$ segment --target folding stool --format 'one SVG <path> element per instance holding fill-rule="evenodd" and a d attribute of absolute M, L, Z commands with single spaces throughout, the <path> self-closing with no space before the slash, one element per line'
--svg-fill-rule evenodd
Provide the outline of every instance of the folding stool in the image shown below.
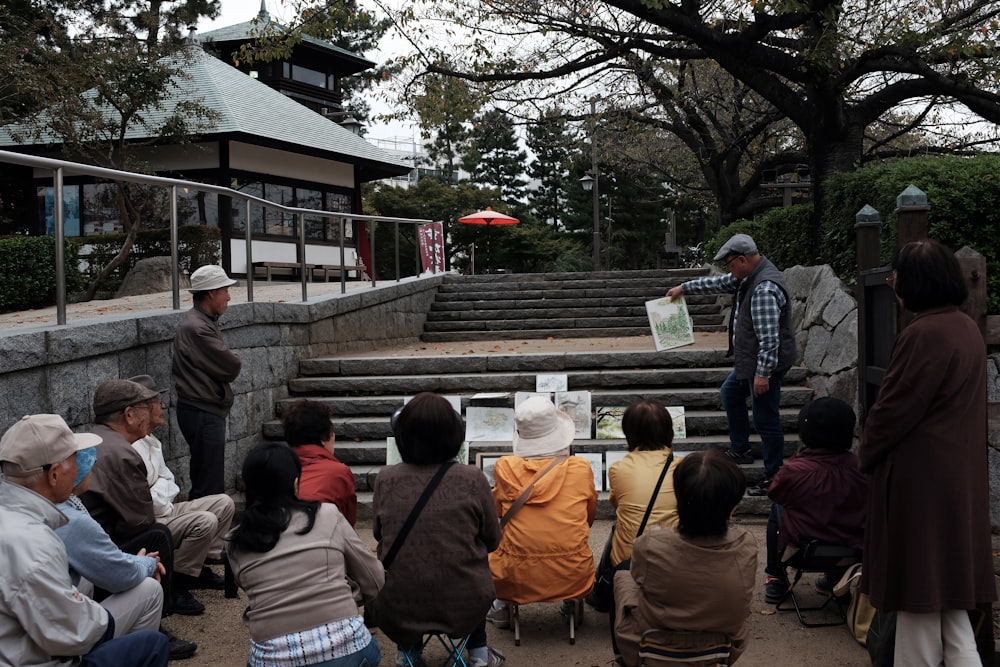
<path fill-rule="evenodd" d="M 427 664 L 422 657 L 423 652 L 432 641 L 436 638 L 448 654 L 445 660 L 441 663 L 441 667 L 469 667 L 463 655 L 471 634 L 458 638 L 452 638 L 446 633 L 428 634 L 422 645 L 420 655 L 412 656 L 408 653 L 404 653 L 405 667 L 422 667 Z"/>
<path fill-rule="evenodd" d="M 795 570 L 795 576 L 790 582 L 787 592 L 776 605 L 777 611 L 790 611 L 794 608 L 801 625 L 808 627 L 826 627 L 846 623 L 846 612 L 842 599 L 832 593 L 825 594 L 822 603 L 810 606 L 801 606 L 796 596 L 795 588 L 804 573 L 825 573 L 829 571 L 843 570 L 862 559 L 861 550 L 841 545 L 833 545 L 814 540 L 799 548 L 787 549 L 781 563 L 783 569 L 791 568 Z M 825 609 L 832 601 L 838 613 L 837 620 L 825 622 L 815 622 L 807 621 L 802 612 L 807 611 L 817 611 Z M 793 607 L 783 606 L 789 598 Z"/>

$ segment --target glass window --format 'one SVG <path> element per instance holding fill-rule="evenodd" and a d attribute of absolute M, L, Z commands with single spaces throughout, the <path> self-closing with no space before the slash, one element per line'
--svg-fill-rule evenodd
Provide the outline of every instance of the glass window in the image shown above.
<path fill-rule="evenodd" d="M 268 208 L 265 215 L 265 235 L 292 236 L 296 235 L 293 215 L 280 210 Z M 294 206 L 294 191 L 292 187 L 283 185 L 266 184 L 264 190 L 264 200 L 287 206 Z"/>
<path fill-rule="evenodd" d="M 76 185 L 63 185 L 63 211 L 64 235 L 68 237 L 81 237 L 80 186 Z M 40 216 L 45 221 L 45 233 L 49 235 L 55 235 L 55 187 L 38 187 L 36 191 Z"/>
<path fill-rule="evenodd" d="M 245 234 L 246 214 L 246 201 L 234 198 L 232 202 L 232 217 L 234 234 Z M 261 236 L 264 232 L 264 215 L 263 208 L 259 203 L 251 202 L 250 211 L 252 226 L 252 234 Z M 258 182 L 242 182 L 234 178 L 230 186 L 234 190 L 258 197 L 262 197 L 263 189 L 262 184 Z"/>
<path fill-rule="evenodd" d="M 218 227 L 218 196 L 201 191 L 178 188 L 178 219 L 179 225 L 206 225 L 214 227 Z"/>
<path fill-rule="evenodd" d="M 306 84 L 322 88 L 326 88 L 326 77 L 325 73 L 315 70 L 297 65 L 292 65 L 292 79 Z"/>
<path fill-rule="evenodd" d="M 119 213 L 115 201 L 117 185 L 110 183 L 99 183 L 83 185 L 82 209 L 83 235 L 111 233 L 124 233 L 124 226 L 119 217 Z"/>

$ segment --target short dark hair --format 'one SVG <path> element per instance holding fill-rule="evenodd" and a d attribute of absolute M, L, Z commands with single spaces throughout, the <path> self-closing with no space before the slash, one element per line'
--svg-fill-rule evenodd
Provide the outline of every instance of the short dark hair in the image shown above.
<path fill-rule="evenodd" d="M 901 249 L 892 267 L 896 274 L 893 288 L 907 310 L 914 313 L 949 305 L 960 307 L 968 297 L 968 289 L 960 265 L 953 252 L 941 243 L 931 239 L 924 239 L 905 244 Z"/>
<path fill-rule="evenodd" d="M 640 450 L 658 450 L 671 446 L 674 434 L 674 429 L 671 415 L 663 404 L 658 401 L 650 399 L 642 399 L 628 406 L 622 417 L 622 428 L 627 441 L 629 451 Z"/>
<path fill-rule="evenodd" d="M 674 470 L 674 490 L 677 503 L 678 521 L 678 532 L 687 537 L 716 537 L 724 535 L 728 528 L 728 522 L 733 510 L 742 498 L 746 488 L 746 480 L 739 466 L 717 449 L 711 449 L 685 455 Z"/>
<path fill-rule="evenodd" d="M 454 410 L 450 402 L 442 396 L 428 392 L 422 392 L 413 397 L 400 411 L 393 426 L 394 435 L 402 460 L 407 463 L 422 464 L 444 463 L 457 455 L 464 440 L 464 425 L 460 415 Z"/>
<path fill-rule="evenodd" d="M 289 447 L 282 443 L 266 442 L 251 449 L 244 460 L 242 474 L 245 490 L 246 507 L 241 520 L 229 539 L 232 549 L 253 552 L 267 552 L 274 548 L 284 530 L 288 527 L 293 511 L 303 511 L 308 517 L 307 525 L 299 534 L 311 532 L 320 503 L 316 501 L 305 501 L 298 498 L 295 491 L 295 481 L 301 475 L 301 465 L 298 455 Z"/>
<path fill-rule="evenodd" d="M 332 412 L 329 406 L 320 402 L 301 399 L 286 408 L 282 414 L 282 420 L 285 439 L 293 447 L 312 444 L 318 444 L 330 438 L 332 431 L 331 417 Z"/>

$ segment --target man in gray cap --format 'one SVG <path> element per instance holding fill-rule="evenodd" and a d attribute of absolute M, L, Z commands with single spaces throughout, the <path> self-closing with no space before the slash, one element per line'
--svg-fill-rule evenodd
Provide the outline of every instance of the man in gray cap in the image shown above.
<path fill-rule="evenodd" d="M 780 414 L 780 383 L 797 356 L 791 321 L 791 301 L 783 275 L 768 259 L 760 254 L 754 240 L 747 234 L 735 234 L 720 248 L 713 261 L 724 263 L 727 274 L 705 277 L 686 282 L 669 290 L 666 295 L 671 299 L 684 294 L 730 293 L 735 295 L 730 321 L 730 354 L 734 356 L 734 367 L 721 386 L 721 399 L 727 414 L 730 444 L 725 453 L 739 464 L 748 464 L 754 461 L 749 440 L 750 430 L 746 400 L 751 397 L 754 426 L 762 441 L 765 478 L 747 491 L 750 496 L 766 496 L 769 482 L 783 463 L 784 437 Z"/>
<path fill-rule="evenodd" d="M 184 316 L 178 328 L 173 345 L 172 373 L 177 393 L 177 422 L 190 450 L 190 469 L 191 489 L 188 496 L 193 499 L 225 492 L 225 462 L 226 420 L 234 399 L 230 384 L 239 375 L 241 359 L 229 350 L 218 324 L 218 319 L 225 313 L 230 299 L 229 287 L 236 283 L 220 266 L 208 265 L 199 268 L 191 276 L 192 309 Z"/>
<path fill-rule="evenodd" d="M 0 480 L 0 550 L 3 566 L 0 570 L 0 664 L 56 667 L 69 664 L 70 658 L 85 656 L 85 663 L 97 667 L 166 666 L 169 658 L 168 637 L 158 632 L 146 629 L 114 640 L 115 620 L 106 609 L 73 587 L 65 547 L 53 530 L 66 523 L 66 517 L 54 506 L 70 497 L 77 473 L 76 452 L 100 444 L 101 438 L 94 434 L 74 434 L 59 415 L 29 415 L 14 424 L 0 439 L 0 466 L 4 475 Z"/>

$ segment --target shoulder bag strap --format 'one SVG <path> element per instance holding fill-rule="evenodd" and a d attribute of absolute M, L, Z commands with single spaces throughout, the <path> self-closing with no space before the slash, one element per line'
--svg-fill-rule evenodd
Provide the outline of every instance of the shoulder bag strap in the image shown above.
<path fill-rule="evenodd" d="M 568 459 L 568 456 L 561 456 L 555 458 L 550 464 L 536 474 L 500 520 L 500 527 L 501 531 L 514 515 L 527 501 L 535 484 L 547 473 L 560 463 Z"/>
<path fill-rule="evenodd" d="M 406 538 L 433 492 L 441 481 L 445 474 L 456 461 L 448 461 L 440 466 L 423 491 L 401 528 L 388 552 L 382 562 L 383 568 L 387 570 L 393 561 Z"/>
<path fill-rule="evenodd" d="M 664 479 L 670 467 L 673 460 L 673 453 L 671 451 L 661 473 L 654 489 L 648 505 L 641 523 L 636 533 L 636 537 L 642 535 L 654 506 Z"/>

